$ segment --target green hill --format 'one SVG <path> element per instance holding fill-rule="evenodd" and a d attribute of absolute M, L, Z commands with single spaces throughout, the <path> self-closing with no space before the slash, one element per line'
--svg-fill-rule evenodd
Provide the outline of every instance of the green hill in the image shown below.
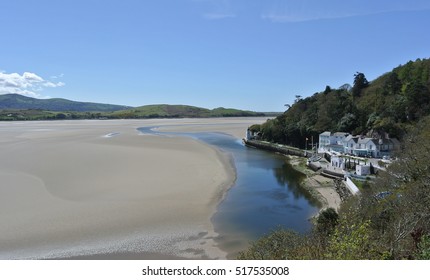
<path fill-rule="evenodd" d="M 295 102 L 281 115 L 274 119 L 269 121 L 258 127 L 253 128 L 260 131 L 264 140 L 287 144 L 299 147 L 304 147 L 305 139 L 313 136 L 315 140 L 322 131 L 342 131 L 357 134 L 365 134 L 373 131 L 386 132 L 391 136 L 401 138 L 407 128 L 412 126 L 420 119 L 430 114 L 430 59 L 417 60 L 395 68 L 390 72 L 383 75 L 371 82 L 367 81 L 365 74 L 357 72 L 354 76 L 353 86 L 346 84 L 337 89 L 326 86 L 325 90 L 305 98 L 297 96 Z"/>
<path fill-rule="evenodd" d="M 116 105 L 70 101 L 65 99 L 37 99 L 15 94 L 7 94 L 5 95 L 0 95 L 0 120 L 39 120 L 72 119 L 115 119 L 122 118 L 129 119 L 152 118 L 196 118 L 219 117 L 238 117 L 265 116 L 265 114 L 256 112 L 225 108 L 220 107 L 212 110 L 193 106 L 181 105 L 168 105 L 164 104 L 158 105 L 148 105 L 140 107 L 131 107 Z"/>
<path fill-rule="evenodd" d="M 80 102 L 72 101 L 64 99 L 57 98 L 51 99 L 38 99 L 24 96 L 16 94 L 6 94 L 4 95 L 0 95 L 0 110 L 8 110 L 15 109 L 26 110 L 30 109 L 35 110 L 44 110 L 56 112 L 70 111 L 75 112 L 109 112 L 127 109 L 132 107 L 125 106 L 106 104 L 84 102 Z"/>
<path fill-rule="evenodd" d="M 253 116 L 264 116 L 264 114 L 250 111 L 246 111 L 234 109 L 218 108 L 212 110 L 193 106 L 181 105 L 171 105 L 162 104 L 158 105 L 149 105 L 138 107 L 128 110 L 119 111 L 112 114 L 113 117 L 124 118 L 194 118 L 217 117 L 230 117 Z"/>

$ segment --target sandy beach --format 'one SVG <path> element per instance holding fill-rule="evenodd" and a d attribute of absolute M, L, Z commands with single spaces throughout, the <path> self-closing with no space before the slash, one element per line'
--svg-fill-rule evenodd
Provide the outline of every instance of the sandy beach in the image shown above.
<path fill-rule="evenodd" d="M 174 125 L 167 130 L 184 131 L 215 131 L 231 134 L 241 139 L 249 125 L 263 122 L 265 118 L 235 118 L 231 119 L 136 120 L 29 122 L 0 123 L 0 259 L 82 258 L 86 256 L 145 259 L 172 258 L 196 258 L 225 259 L 226 254 L 217 247 L 214 240 L 216 236 L 210 219 L 224 193 L 233 184 L 235 177 L 234 169 L 228 156 L 211 147 L 190 138 L 143 135 L 136 131 L 137 127 Z"/>

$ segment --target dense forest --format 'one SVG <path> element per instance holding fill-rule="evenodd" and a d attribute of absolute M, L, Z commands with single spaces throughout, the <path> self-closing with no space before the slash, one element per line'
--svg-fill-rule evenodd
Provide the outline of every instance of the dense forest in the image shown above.
<path fill-rule="evenodd" d="M 355 134 L 366 133 L 374 130 L 387 132 L 402 139 L 402 147 L 395 161 L 388 166 L 385 171 L 379 171 L 377 178 L 364 186 L 359 196 L 354 196 L 344 201 L 338 211 L 331 208 L 323 210 L 314 221 L 314 227 L 306 235 L 283 229 L 275 230 L 253 243 L 250 248 L 239 255 L 240 259 L 430 259 L 430 94 L 430 60 L 426 59 L 407 63 L 369 83 L 363 73 L 357 73 L 354 77 L 354 85 L 333 89 L 327 86 L 325 91 L 303 99 L 298 96 L 295 103 L 281 116 L 265 123 L 261 127 L 253 126 L 253 130 L 261 130 L 264 139 L 301 146 L 302 138 L 314 135 L 326 130 L 351 132 Z"/>
<path fill-rule="evenodd" d="M 269 120 L 260 126 L 256 125 L 251 128 L 255 131 L 260 131 L 264 140 L 290 145 L 303 148 L 305 144 L 304 139 L 313 136 L 317 139 L 320 133 L 326 131 L 340 131 L 355 134 L 365 134 L 373 131 L 389 133 L 390 137 L 396 137 L 401 139 L 408 128 L 421 118 L 430 114 L 430 59 L 418 59 L 400 66 L 370 82 L 366 78 L 364 73 L 357 72 L 354 76 L 353 85 L 346 84 L 336 89 L 326 86 L 325 90 L 305 98 L 297 95 L 294 104 L 286 104 L 287 109 L 285 113 L 272 120 Z"/>

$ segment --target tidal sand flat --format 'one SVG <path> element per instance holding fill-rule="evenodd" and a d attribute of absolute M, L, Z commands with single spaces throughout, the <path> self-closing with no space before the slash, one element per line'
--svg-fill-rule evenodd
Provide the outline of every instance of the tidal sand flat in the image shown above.
<path fill-rule="evenodd" d="M 218 248 L 214 240 L 215 234 L 210 219 L 223 195 L 234 180 L 234 169 L 228 157 L 211 147 L 190 138 L 142 135 L 135 129 L 142 126 L 181 125 L 186 130 L 201 130 L 209 123 L 212 127 L 203 130 L 224 132 L 239 136 L 252 124 L 264 121 L 264 119 L 237 119 L 174 120 L 150 120 L 23 122 L 0 123 L 0 259 L 26 259 L 100 257 L 149 259 L 160 258 L 226 258 L 226 253 Z"/>

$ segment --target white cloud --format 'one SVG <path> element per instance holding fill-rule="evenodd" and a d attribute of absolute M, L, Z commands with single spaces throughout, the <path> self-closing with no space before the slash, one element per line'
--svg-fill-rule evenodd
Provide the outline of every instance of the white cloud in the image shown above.
<path fill-rule="evenodd" d="M 0 72 L 0 94 L 7 94 L 12 93 L 30 96 L 39 98 L 44 97 L 39 92 L 43 91 L 44 88 L 52 88 L 61 87 L 65 85 L 63 82 L 54 82 L 46 80 L 34 73 L 29 72 L 25 72 L 21 75 L 17 73 L 10 73 Z"/>
<path fill-rule="evenodd" d="M 51 88 L 60 87 L 64 86 L 65 84 L 62 82 L 55 83 L 48 81 L 46 82 L 45 83 L 44 81 L 43 86 Z"/>

